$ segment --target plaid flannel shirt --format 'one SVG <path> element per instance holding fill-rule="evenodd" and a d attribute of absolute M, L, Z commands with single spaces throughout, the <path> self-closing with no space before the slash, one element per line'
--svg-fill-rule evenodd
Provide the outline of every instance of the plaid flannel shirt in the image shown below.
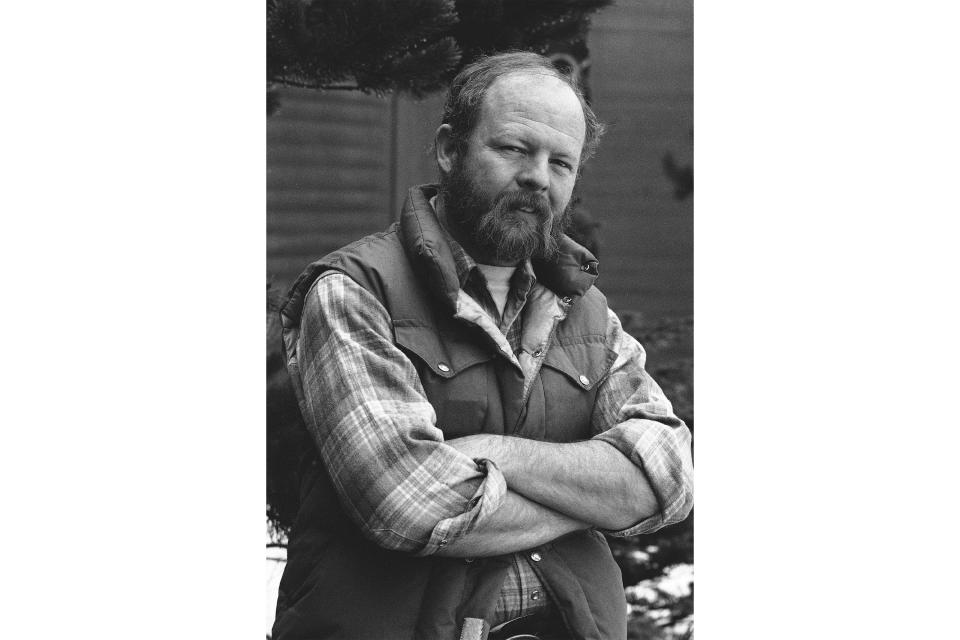
<path fill-rule="evenodd" d="M 308 408 L 307 422 L 346 511 L 370 538 L 385 548 L 426 556 L 469 532 L 497 510 L 506 491 L 506 482 L 494 463 L 479 464 L 443 443 L 443 436 L 412 363 L 393 343 L 390 317 L 377 298 L 338 271 L 322 275 L 306 299 L 298 345 L 302 384 Z M 671 405 L 644 369 L 645 353 L 640 344 L 625 332 L 611 310 L 606 329 L 607 343 L 619 354 L 599 389 L 591 423 L 594 438 L 609 442 L 645 472 L 660 506 L 659 512 L 624 530 L 605 532 L 618 537 L 652 531 L 683 518 L 689 512 L 692 478 L 689 429 L 673 414 Z M 493 317 L 516 353 L 521 329 L 523 302 L 536 281 L 529 263 L 517 269 L 511 281 L 511 294 L 501 319 L 473 259 L 449 237 L 462 287 Z M 539 580 L 522 555 L 517 554 L 500 593 L 493 624 L 541 610 L 550 604 Z"/>

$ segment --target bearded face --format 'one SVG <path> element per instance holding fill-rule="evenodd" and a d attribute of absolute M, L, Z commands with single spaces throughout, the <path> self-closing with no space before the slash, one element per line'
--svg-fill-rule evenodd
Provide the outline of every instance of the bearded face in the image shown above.
<path fill-rule="evenodd" d="M 517 264 L 529 258 L 550 259 L 556 254 L 560 238 L 569 226 L 573 208 L 569 205 L 562 211 L 554 211 L 546 198 L 530 191 L 521 190 L 487 194 L 465 169 L 461 160 L 454 163 L 449 172 L 441 176 L 440 189 L 444 199 L 447 222 L 456 231 L 455 236 L 466 240 L 478 260 L 499 264 Z"/>

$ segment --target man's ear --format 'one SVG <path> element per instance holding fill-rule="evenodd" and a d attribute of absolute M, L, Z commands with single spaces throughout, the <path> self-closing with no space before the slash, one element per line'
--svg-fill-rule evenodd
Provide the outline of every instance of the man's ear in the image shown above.
<path fill-rule="evenodd" d="M 457 158 L 457 146 L 453 136 L 453 130 L 450 124 L 442 124 L 437 130 L 435 136 L 435 150 L 437 163 L 439 167 L 444 174 L 449 173 L 453 166 Z"/>

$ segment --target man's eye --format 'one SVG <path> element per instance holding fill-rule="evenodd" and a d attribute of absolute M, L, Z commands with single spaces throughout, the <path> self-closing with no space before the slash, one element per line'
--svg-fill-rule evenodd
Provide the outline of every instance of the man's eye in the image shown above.
<path fill-rule="evenodd" d="M 556 166 L 558 166 L 568 171 L 572 169 L 571 165 L 565 161 L 561 160 L 553 160 L 552 163 Z"/>
<path fill-rule="evenodd" d="M 503 150 L 517 153 L 521 153 L 524 151 L 520 148 L 512 145 L 505 145 L 500 148 Z"/>

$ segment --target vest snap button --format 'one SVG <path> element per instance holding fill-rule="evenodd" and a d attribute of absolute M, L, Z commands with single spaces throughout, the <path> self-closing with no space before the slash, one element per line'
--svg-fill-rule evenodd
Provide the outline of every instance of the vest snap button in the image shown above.
<path fill-rule="evenodd" d="M 589 385 L 590 382 L 588 377 L 582 374 L 579 376 L 579 380 L 582 385 L 585 386 Z"/>
<path fill-rule="evenodd" d="M 570 296 L 564 296 L 561 300 L 564 304 L 568 304 L 568 305 L 572 303 L 572 297 Z"/>
<path fill-rule="evenodd" d="M 535 562 L 539 562 L 542 558 L 541 554 L 537 552 L 533 552 L 530 556 L 531 560 Z"/>
<path fill-rule="evenodd" d="M 437 366 L 440 371 L 445 372 L 445 373 L 450 371 L 450 367 L 441 361 Z"/>
<path fill-rule="evenodd" d="M 533 356 L 538 358 L 542 356 L 543 354 L 543 349 L 537 349 L 533 354 Z"/>

